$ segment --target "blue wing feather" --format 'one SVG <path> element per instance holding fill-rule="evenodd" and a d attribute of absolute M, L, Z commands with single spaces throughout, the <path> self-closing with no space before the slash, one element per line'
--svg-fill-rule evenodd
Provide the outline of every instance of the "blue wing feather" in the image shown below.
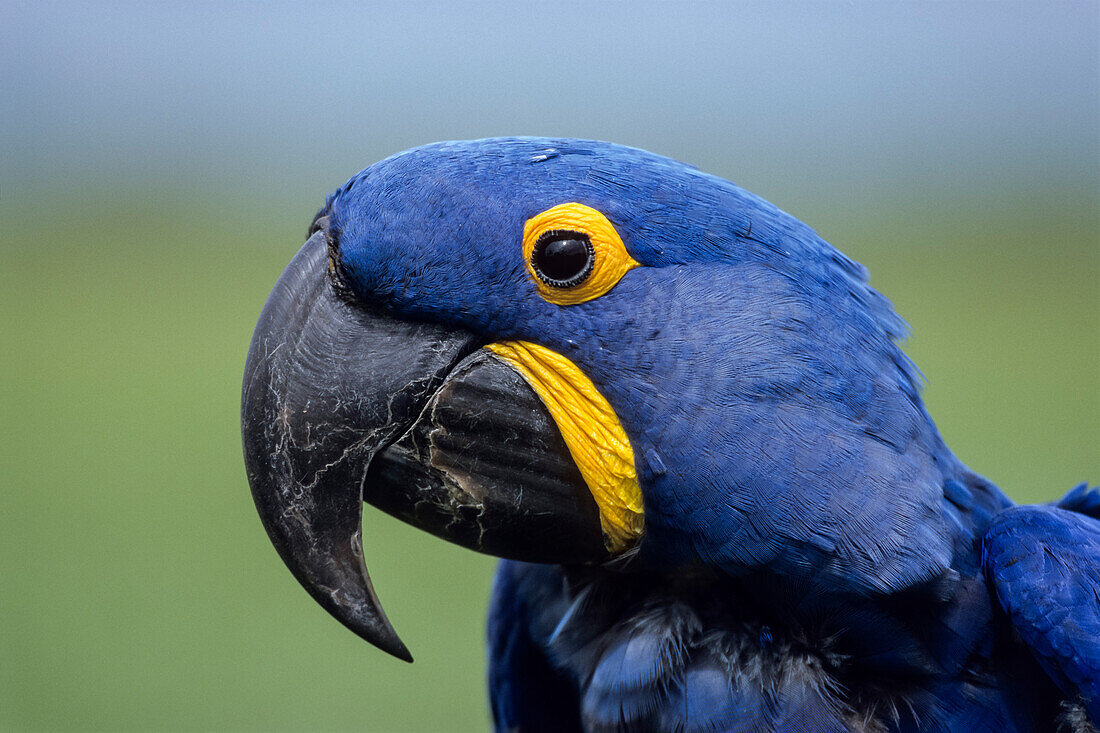
<path fill-rule="evenodd" d="M 1006 510 L 995 517 L 984 540 L 986 570 L 999 600 L 1024 643 L 1029 647 L 1045 671 L 1070 699 L 1080 698 L 1094 721 L 1100 721 L 1100 522 L 1087 515 L 1049 506 L 1023 506 Z M 1092 507 L 1090 492 L 1076 489 L 1061 505 Z"/>
<path fill-rule="evenodd" d="M 1089 487 L 1087 483 L 1081 483 L 1065 495 L 1057 504 L 1059 508 L 1087 515 L 1095 519 L 1100 519 L 1100 487 Z"/>
<path fill-rule="evenodd" d="M 530 615 L 522 583 L 532 580 L 519 574 L 517 563 L 501 562 L 496 578 L 488 621 L 489 661 L 489 688 L 494 727 L 497 732 L 510 731 L 567 733 L 581 730 L 578 693 L 574 684 L 552 667 L 542 650 L 532 640 L 530 634 Z"/>

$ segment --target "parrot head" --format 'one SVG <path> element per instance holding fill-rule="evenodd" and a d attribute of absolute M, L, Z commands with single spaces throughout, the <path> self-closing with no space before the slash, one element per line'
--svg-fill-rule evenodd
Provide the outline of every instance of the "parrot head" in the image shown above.
<path fill-rule="evenodd" d="M 955 525 L 944 505 L 944 480 L 959 469 L 921 404 L 917 371 L 896 345 L 905 328 L 887 301 L 867 284 L 866 272 L 793 217 L 728 181 L 642 150 L 588 140 L 505 138 L 435 144 L 403 152 L 361 171 L 329 197 L 310 228 L 309 238 L 278 281 L 261 315 L 248 354 L 241 408 L 246 465 L 253 496 L 270 537 L 294 575 L 322 606 L 362 637 L 400 658 L 411 659 L 381 609 L 364 564 L 359 520 L 364 501 L 445 539 L 497 556 L 534 562 L 605 566 L 617 572 L 656 567 L 671 573 L 704 569 L 734 576 L 763 573 L 837 593 L 869 594 L 905 588 L 941 577 L 950 563 Z"/>

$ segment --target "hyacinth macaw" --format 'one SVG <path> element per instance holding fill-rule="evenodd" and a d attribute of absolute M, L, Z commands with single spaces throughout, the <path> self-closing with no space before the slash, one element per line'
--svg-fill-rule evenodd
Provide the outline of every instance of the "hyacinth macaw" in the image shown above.
<path fill-rule="evenodd" d="M 433 144 L 407 151 L 366 168 L 330 195 L 263 309 L 249 352 L 241 407 L 247 472 L 261 517 L 286 565 L 320 604 L 363 638 L 401 659 L 412 660 L 379 606 L 364 565 L 359 527 L 363 500 L 445 539 L 501 557 L 489 618 L 489 688 L 497 730 L 840 731 L 1089 731 L 1100 717 L 1100 493 L 1082 484 L 1056 505 L 1015 506 L 995 485 L 968 469 L 945 445 L 921 401 L 917 370 L 897 346 L 905 325 L 867 281 L 867 272 L 796 219 L 726 180 L 636 148 L 572 139 L 508 138 Z"/>

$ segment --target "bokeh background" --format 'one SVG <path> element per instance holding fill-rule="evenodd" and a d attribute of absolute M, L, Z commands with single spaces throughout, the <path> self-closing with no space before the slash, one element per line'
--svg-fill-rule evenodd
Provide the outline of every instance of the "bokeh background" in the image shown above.
<path fill-rule="evenodd" d="M 493 562 L 366 511 L 366 550 L 377 589 L 418 662 L 405 666 L 359 641 L 314 605 L 276 558 L 255 515 L 242 467 L 238 420 L 239 380 L 250 333 L 268 290 L 299 244 L 322 198 L 360 168 L 400 149 L 435 140 L 517 134 L 587 136 L 644 147 L 727 177 L 794 213 L 872 270 L 872 283 L 890 297 L 915 330 L 906 348 L 926 374 L 929 409 L 957 454 L 1020 501 L 1050 501 L 1083 479 L 1100 480 L 1100 60 L 1098 3 L 792 3 L 286 4 L 28 3 L 8 0 L 0 5 L 0 728 L 14 730 L 485 730 L 483 627 Z"/>

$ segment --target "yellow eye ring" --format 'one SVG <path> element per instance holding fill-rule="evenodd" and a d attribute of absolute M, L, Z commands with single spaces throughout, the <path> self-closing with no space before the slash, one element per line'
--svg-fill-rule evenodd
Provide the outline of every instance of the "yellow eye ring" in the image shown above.
<path fill-rule="evenodd" d="M 579 203 L 571 202 L 554 206 L 527 220 L 524 226 L 523 251 L 527 272 L 542 297 L 549 302 L 561 305 L 570 305 L 590 301 L 610 291 L 628 271 L 640 265 L 629 254 L 611 222 L 599 211 Z M 537 249 L 542 250 L 548 240 L 559 242 L 582 242 L 588 247 L 591 261 L 586 264 L 583 276 L 560 282 L 536 271 L 534 257 Z M 574 243 L 573 248 L 581 252 Z"/>

